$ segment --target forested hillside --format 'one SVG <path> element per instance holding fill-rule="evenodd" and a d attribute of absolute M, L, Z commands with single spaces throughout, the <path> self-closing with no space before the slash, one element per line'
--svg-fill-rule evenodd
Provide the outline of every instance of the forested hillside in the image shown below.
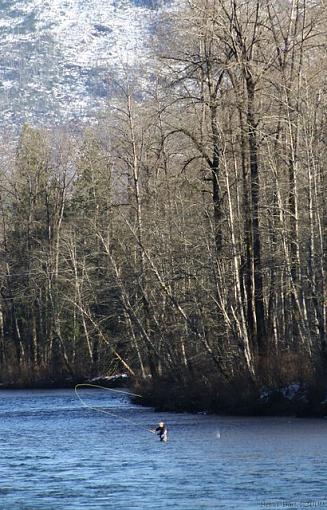
<path fill-rule="evenodd" d="M 326 129 L 326 13 L 323 1 L 192 0 L 162 21 L 162 30 L 153 42 L 155 55 L 138 76 L 126 66 L 113 99 L 97 124 L 85 128 L 83 135 L 65 130 L 41 130 L 25 125 L 13 158 L 8 147 L 1 147 L 7 162 L 1 169 L 1 306 L 0 357 L 2 381 L 28 384 L 39 379 L 79 378 L 126 372 L 149 392 L 163 393 L 165 399 L 179 391 L 205 406 L 218 405 L 218 401 L 251 393 L 251 388 L 270 387 L 322 380 L 326 365 L 326 222 L 327 218 Z"/>

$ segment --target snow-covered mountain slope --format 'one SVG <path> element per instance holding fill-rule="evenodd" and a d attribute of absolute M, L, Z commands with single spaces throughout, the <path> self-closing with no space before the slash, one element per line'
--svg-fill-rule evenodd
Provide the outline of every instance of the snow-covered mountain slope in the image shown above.
<path fill-rule="evenodd" d="M 20 126 L 24 122 L 47 125 L 55 123 L 64 123 L 91 117 L 102 107 L 108 96 L 109 84 L 113 71 L 121 65 L 139 63 L 146 58 L 155 24 L 161 11 L 168 3 L 164 0 L 0 0 L 0 127 Z"/>

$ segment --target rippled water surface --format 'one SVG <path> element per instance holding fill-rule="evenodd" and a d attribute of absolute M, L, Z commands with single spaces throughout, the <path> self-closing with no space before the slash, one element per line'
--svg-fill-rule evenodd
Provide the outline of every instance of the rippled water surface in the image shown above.
<path fill-rule="evenodd" d="M 116 414 L 110 415 L 83 408 L 71 390 L 41 391 L 0 391 L 0 510 L 161 509 L 190 510 L 213 509 L 295 508 L 327 508 L 326 481 L 327 469 L 327 420 L 306 420 L 283 418 L 242 418 L 166 413 L 159 414 L 150 409 L 132 405 L 126 397 L 105 391 L 85 389 L 81 391 L 82 398 L 91 405 Z M 167 444 L 162 443 L 146 429 L 154 426 L 162 418 L 169 424 L 170 438 Z"/>

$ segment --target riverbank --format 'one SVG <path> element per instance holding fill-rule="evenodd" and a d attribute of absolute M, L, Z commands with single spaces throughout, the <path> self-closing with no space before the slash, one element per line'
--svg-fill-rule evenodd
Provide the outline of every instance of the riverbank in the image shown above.
<path fill-rule="evenodd" d="M 222 415 L 255 416 L 285 416 L 308 417 L 327 417 L 327 393 L 325 384 L 316 381 L 311 383 L 295 382 L 279 387 L 254 386 L 250 384 L 236 385 L 235 384 L 214 386 L 207 381 L 190 381 L 186 384 L 173 384 L 169 381 L 164 379 L 157 380 L 137 381 L 132 390 L 145 396 L 140 404 L 152 406 L 158 411 L 201 412 Z"/>
<path fill-rule="evenodd" d="M 0 389 L 5 390 L 13 390 L 20 389 L 18 390 L 39 389 L 68 389 L 73 388 L 78 384 L 86 383 L 108 387 L 108 388 L 125 387 L 130 384 L 130 380 L 126 374 L 118 374 L 111 376 L 100 376 L 92 378 L 83 376 L 69 377 L 65 377 L 53 379 L 49 378 L 38 378 L 28 381 L 24 381 L 20 380 L 0 383 Z"/>
<path fill-rule="evenodd" d="M 327 417 L 327 392 L 325 383 L 315 381 L 310 384 L 296 381 L 279 387 L 256 386 L 244 381 L 235 381 L 229 384 L 223 384 L 219 381 L 214 382 L 204 378 L 180 382 L 172 381 L 166 378 L 131 379 L 127 374 L 117 374 L 112 376 L 101 376 L 90 378 L 84 376 L 68 377 L 63 377 L 59 379 L 39 378 L 28 382 L 19 380 L 6 383 L 0 383 L 0 389 L 4 390 L 51 389 L 65 389 L 74 388 L 77 384 L 86 383 L 112 388 L 127 387 L 137 394 L 143 395 L 143 399 L 135 398 L 135 403 L 145 406 L 153 407 L 158 411 L 184 412 L 242 416 L 286 416 L 309 417 Z"/>

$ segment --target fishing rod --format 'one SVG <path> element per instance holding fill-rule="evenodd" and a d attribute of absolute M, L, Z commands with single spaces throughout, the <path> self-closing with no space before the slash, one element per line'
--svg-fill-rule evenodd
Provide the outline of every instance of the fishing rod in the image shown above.
<path fill-rule="evenodd" d="M 110 388 L 100 385 L 89 383 L 80 383 L 75 385 L 74 390 L 76 396 L 84 407 L 100 413 L 110 415 L 125 421 L 135 426 L 142 428 L 151 433 L 155 433 L 155 431 L 147 428 L 135 422 L 131 419 L 123 417 L 116 413 L 97 407 L 92 406 L 85 402 L 79 394 L 78 391 L 81 388 L 93 388 L 102 389 L 107 391 L 111 391 L 116 393 L 130 396 L 134 396 L 140 398 L 144 398 L 143 396 L 138 394 L 126 391 Z"/>

